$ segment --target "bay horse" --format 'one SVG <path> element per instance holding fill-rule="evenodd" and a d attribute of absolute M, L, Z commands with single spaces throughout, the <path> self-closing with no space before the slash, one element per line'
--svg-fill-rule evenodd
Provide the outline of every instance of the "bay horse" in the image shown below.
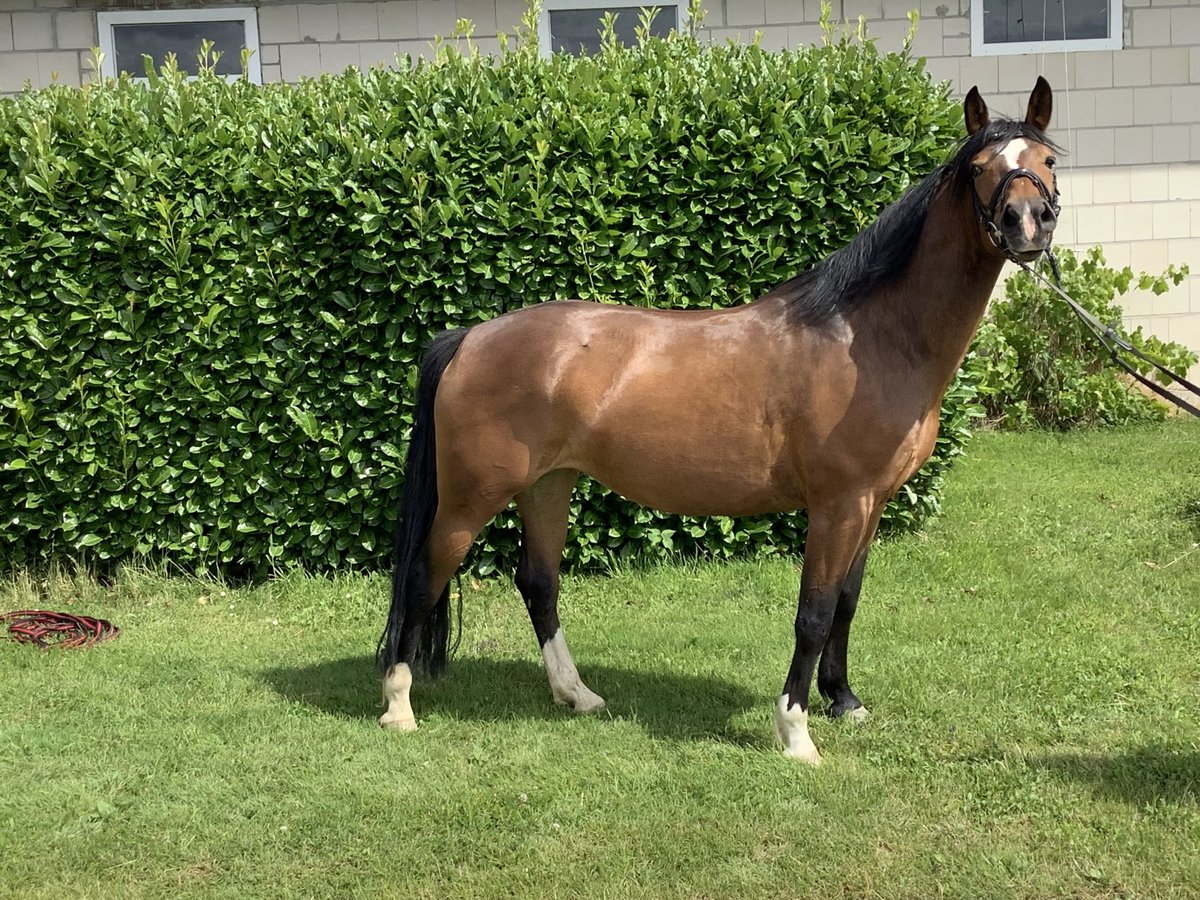
<path fill-rule="evenodd" d="M 815 765 L 821 761 L 807 726 L 813 672 L 832 715 L 862 718 L 867 712 L 847 681 L 847 645 L 870 545 L 886 502 L 926 462 L 934 447 L 943 395 L 966 353 L 1006 259 L 1032 260 L 1049 247 L 1058 213 L 1054 144 L 1045 136 L 1052 109 L 1051 87 L 1039 76 L 1023 120 L 993 119 L 975 87 L 964 100 L 966 136 L 950 160 L 912 188 L 842 249 L 753 302 L 730 309 L 670 311 L 573 301 L 546 302 L 433 338 L 422 359 L 397 532 L 391 606 L 377 655 L 386 706 L 380 725 L 405 731 L 417 728 L 409 696 L 417 665 L 437 676 L 447 663 L 450 580 L 481 529 L 515 498 L 523 527 L 516 581 L 542 652 L 553 700 L 583 713 L 603 708 L 605 701 L 581 681 L 558 617 L 559 572 L 574 485 L 582 472 L 640 504 L 679 514 L 745 516 L 808 508 L 808 523 L 791 665 L 774 712 L 774 730 L 786 754 Z"/>

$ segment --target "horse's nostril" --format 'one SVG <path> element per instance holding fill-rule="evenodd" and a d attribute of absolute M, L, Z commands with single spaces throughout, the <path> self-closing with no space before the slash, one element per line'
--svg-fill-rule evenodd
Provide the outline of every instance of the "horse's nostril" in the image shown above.
<path fill-rule="evenodd" d="M 1057 217 L 1052 207 L 1047 204 L 1043 204 L 1040 216 L 1040 219 L 1043 224 L 1050 225 L 1056 223 Z"/>
<path fill-rule="evenodd" d="M 1009 206 L 1005 210 L 1002 217 L 1002 224 L 1009 227 L 1014 227 L 1020 223 L 1020 216 L 1013 207 Z"/>

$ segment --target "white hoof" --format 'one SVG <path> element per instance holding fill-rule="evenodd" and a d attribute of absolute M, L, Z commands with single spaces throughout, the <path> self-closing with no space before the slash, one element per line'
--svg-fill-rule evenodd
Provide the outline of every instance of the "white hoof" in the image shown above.
<path fill-rule="evenodd" d="M 392 730 L 409 732 L 417 730 L 418 725 L 414 717 L 395 714 L 386 711 L 379 719 L 380 726 L 385 729 Z"/>
<path fill-rule="evenodd" d="M 601 697 L 593 692 L 580 682 L 573 704 L 573 708 L 576 713 L 591 713 L 603 710 L 606 706 L 606 701 Z"/>
<path fill-rule="evenodd" d="M 810 742 L 809 748 L 801 748 L 785 747 L 783 752 L 786 757 L 798 760 L 813 767 L 821 766 L 822 758 L 817 750 Z"/>
<path fill-rule="evenodd" d="M 551 685 L 553 702 L 560 706 L 570 706 L 576 713 L 588 713 L 598 711 L 605 708 L 606 704 L 604 699 L 590 690 L 581 681 L 577 681 L 574 685 L 565 687 L 560 685 Z"/>
<path fill-rule="evenodd" d="M 858 723 L 864 722 L 870 717 L 870 713 L 865 706 L 860 706 L 843 714 L 842 718 L 849 722 Z"/>

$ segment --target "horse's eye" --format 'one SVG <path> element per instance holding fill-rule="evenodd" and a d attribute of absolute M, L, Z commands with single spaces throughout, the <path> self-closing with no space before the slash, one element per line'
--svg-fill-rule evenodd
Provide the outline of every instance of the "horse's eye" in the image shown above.
<path fill-rule="evenodd" d="M 972 178 L 976 178 L 980 176 L 983 170 L 982 166 L 973 164 L 970 169 Z"/>
<path fill-rule="evenodd" d="M 1056 166 L 1057 160 L 1053 157 L 1048 157 L 1045 162 L 1046 168 L 1052 169 Z"/>

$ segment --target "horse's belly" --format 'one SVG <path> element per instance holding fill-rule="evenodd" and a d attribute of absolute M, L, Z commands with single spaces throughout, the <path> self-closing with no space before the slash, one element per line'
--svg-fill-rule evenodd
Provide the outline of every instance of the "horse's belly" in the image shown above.
<path fill-rule="evenodd" d="M 619 453 L 592 454 L 577 460 L 575 466 L 627 499 L 664 512 L 700 516 L 708 515 L 741 516 L 795 509 L 804 505 L 800 492 L 779 475 L 777 467 L 769 461 L 720 451 L 685 454 L 661 446 L 640 448 L 632 441 L 629 450 Z"/>
<path fill-rule="evenodd" d="M 785 436 L 778 423 L 770 420 L 760 402 L 727 384 L 703 384 L 698 377 L 679 376 L 648 379 L 598 403 L 577 397 L 564 418 L 575 420 L 569 445 L 580 469 L 629 499 L 663 511 L 692 515 L 747 515 L 800 507 L 791 467 L 783 460 Z"/>

